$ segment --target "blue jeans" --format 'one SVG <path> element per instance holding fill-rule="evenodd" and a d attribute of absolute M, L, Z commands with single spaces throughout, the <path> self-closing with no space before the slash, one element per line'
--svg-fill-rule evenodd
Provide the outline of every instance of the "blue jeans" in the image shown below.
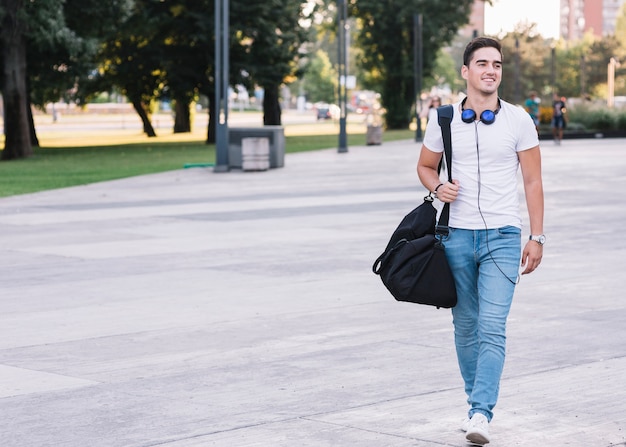
<path fill-rule="evenodd" d="M 565 124 L 563 116 L 555 116 L 554 118 L 553 116 L 551 123 L 551 127 L 560 129 L 565 127 Z"/>
<path fill-rule="evenodd" d="M 457 291 L 458 303 L 452 310 L 456 350 L 459 365 L 470 407 L 469 417 L 478 412 L 483 413 L 490 421 L 493 415 L 492 411 L 496 404 L 499 391 L 499 385 L 505 358 L 506 324 L 518 275 L 521 252 L 521 230 L 511 225 L 497 229 L 483 230 L 469 230 L 450 228 L 449 234 L 443 238 L 446 256 L 454 276 Z"/>

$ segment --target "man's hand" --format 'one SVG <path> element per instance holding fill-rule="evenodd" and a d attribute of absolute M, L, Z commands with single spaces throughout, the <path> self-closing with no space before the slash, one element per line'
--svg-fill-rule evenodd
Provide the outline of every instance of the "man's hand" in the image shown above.
<path fill-rule="evenodd" d="M 449 203 L 453 202 L 457 198 L 459 190 L 459 181 L 455 179 L 452 183 L 448 182 L 444 183 L 438 188 L 436 196 L 441 202 Z"/>
<path fill-rule="evenodd" d="M 538 267 L 541 262 L 543 253 L 543 246 L 535 241 L 529 240 L 524 248 L 522 255 L 521 262 L 522 267 L 526 266 L 522 274 L 527 274 L 532 272 Z"/>

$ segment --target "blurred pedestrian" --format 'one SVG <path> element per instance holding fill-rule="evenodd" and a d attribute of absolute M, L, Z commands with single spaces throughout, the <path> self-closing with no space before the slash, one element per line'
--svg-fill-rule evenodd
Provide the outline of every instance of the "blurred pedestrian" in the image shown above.
<path fill-rule="evenodd" d="M 428 107 L 423 109 L 420 114 L 420 118 L 427 118 L 427 122 L 433 119 L 437 119 L 437 108 L 442 105 L 440 96 L 432 96 L 429 101 Z"/>
<path fill-rule="evenodd" d="M 563 131 L 566 125 L 566 110 L 565 97 L 561 97 L 555 92 L 553 95 L 552 111 L 553 109 L 551 127 L 552 125 L 553 136 L 556 144 L 560 145 L 563 138 Z"/>
<path fill-rule="evenodd" d="M 539 126 L 540 121 L 539 117 L 540 115 L 540 111 L 539 107 L 540 101 L 535 91 L 531 91 L 528 98 L 526 100 L 524 105 L 526 110 L 531 117 L 538 132 Z"/>

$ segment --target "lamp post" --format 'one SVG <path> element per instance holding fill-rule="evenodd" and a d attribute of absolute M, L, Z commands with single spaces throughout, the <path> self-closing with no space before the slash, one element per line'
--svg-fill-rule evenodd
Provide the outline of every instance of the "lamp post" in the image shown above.
<path fill-rule="evenodd" d="M 614 96 L 615 74 L 615 68 L 621 66 L 615 57 L 611 57 L 608 66 L 608 73 L 607 78 L 608 92 L 607 105 L 610 109 L 614 107 Z"/>
<path fill-rule="evenodd" d="M 521 96 L 520 73 L 520 47 L 519 38 L 515 37 L 515 64 L 514 87 L 514 99 L 516 104 L 521 103 Z"/>
<path fill-rule="evenodd" d="M 551 46 L 551 80 L 550 78 L 552 94 L 556 93 L 556 50 L 554 42 Z"/>
<path fill-rule="evenodd" d="M 337 0 L 338 41 L 338 99 L 340 111 L 339 125 L 340 125 L 338 148 L 338 153 L 344 153 L 348 152 L 347 143 L 346 122 L 347 114 L 347 44 L 346 34 L 347 24 L 347 0 Z"/>
<path fill-rule="evenodd" d="M 414 68 L 415 105 L 416 122 L 417 126 L 416 128 L 415 141 L 417 142 L 422 141 L 422 131 L 420 114 L 422 106 L 421 98 L 422 82 L 423 61 L 422 36 L 422 14 L 414 14 L 413 27 Z"/>
<path fill-rule="evenodd" d="M 215 172 L 227 172 L 229 168 L 228 145 L 228 96 L 229 74 L 229 15 L 228 0 L 215 0 L 215 102 L 214 111 L 217 122 L 216 127 L 216 161 L 214 169 Z"/>
<path fill-rule="evenodd" d="M 586 79 L 585 80 L 586 72 L 586 61 L 585 54 L 582 54 L 580 58 L 580 80 L 581 96 L 584 100 L 587 96 L 586 91 L 586 83 L 585 85 Z"/>

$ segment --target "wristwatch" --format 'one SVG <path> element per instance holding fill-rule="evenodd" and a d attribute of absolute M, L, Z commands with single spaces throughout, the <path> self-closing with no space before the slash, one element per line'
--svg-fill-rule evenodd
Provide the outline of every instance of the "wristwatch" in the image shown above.
<path fill-rule="evenodd" d="M 540 235 L 532 235 L 532 233 L 529 237 L 529 240 L 537 242 L 538 244 L 542 246 L 545 244 L 546 240 L 546 236 L 542 234 Z"/>

